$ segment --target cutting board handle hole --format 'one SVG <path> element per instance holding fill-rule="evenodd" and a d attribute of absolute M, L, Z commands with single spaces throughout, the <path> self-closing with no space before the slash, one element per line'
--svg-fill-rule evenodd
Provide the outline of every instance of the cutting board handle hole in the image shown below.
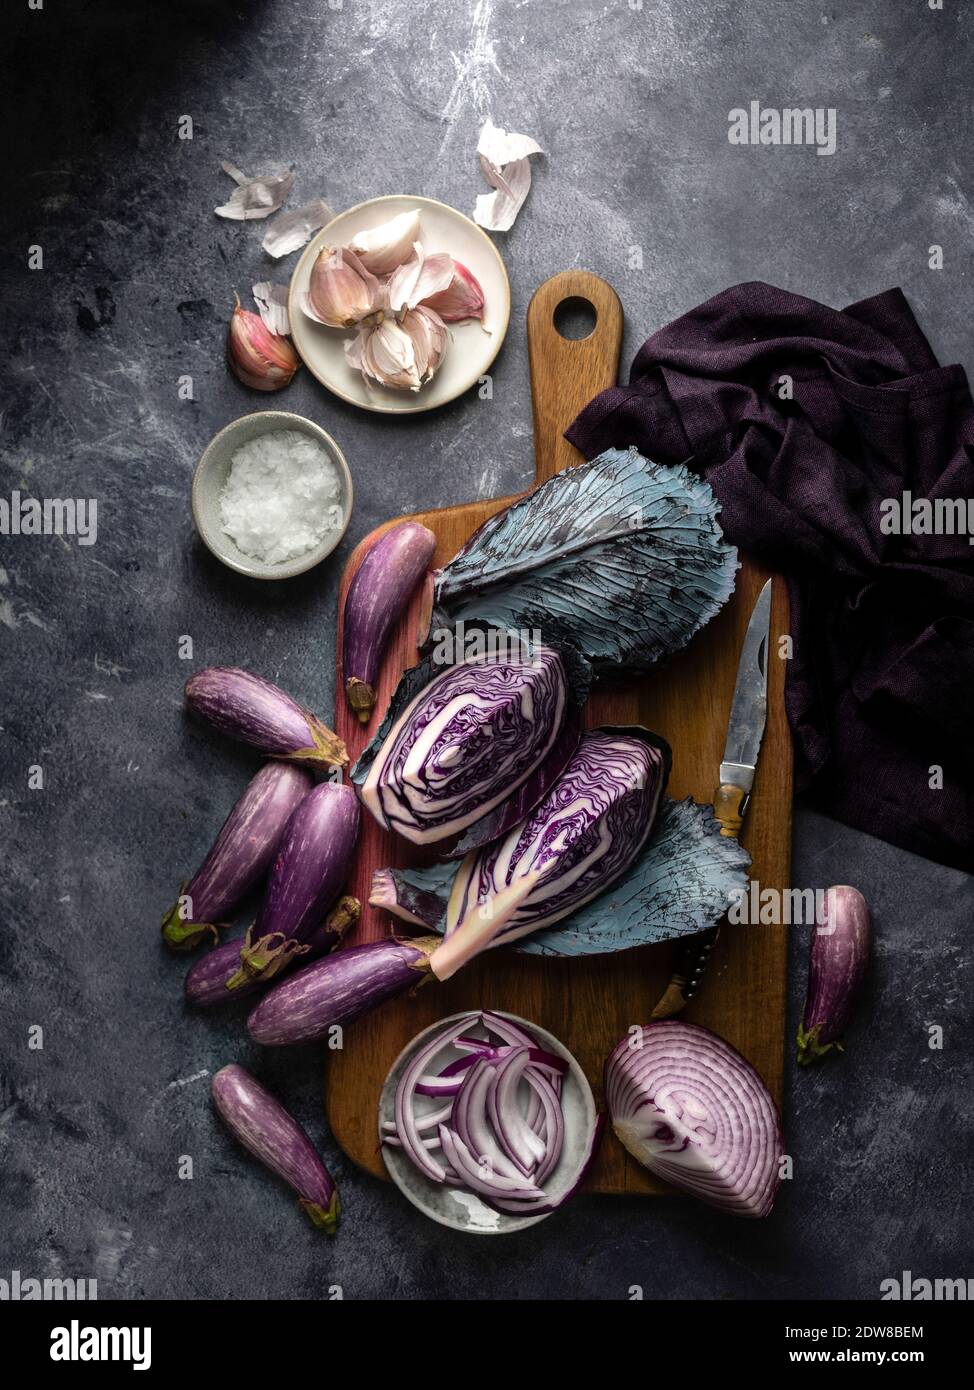
<path fill-rule="evenodd" d="M 580 296 L 569 296 L 561 301 L 555 308 L 553 316 L 554 326 L 561 337 L 570 340 L 581 340 L 591 337 L 595 330 L 598 318 L 597 310 L 589 300 Z"/>

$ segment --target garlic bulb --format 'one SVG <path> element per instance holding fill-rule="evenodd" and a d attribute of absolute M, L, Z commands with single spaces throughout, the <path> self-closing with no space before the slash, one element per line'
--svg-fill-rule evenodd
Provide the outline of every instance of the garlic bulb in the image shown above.
<path fill-rule="evenodd" d="M 348 245 L 359 258 L 366 269 L 376 275 L 386 275 L 392 273 L 409 258 L 415 241 L 420 237 L 420 215 L 418 210 L 402 213 L 377 227 L 358 233 Z"/>
<path fill-rule="evenodd" d="M 347 248 L 327 249 L 322 250 L 315 262 L 311 272 L 308 292 L 303 296 L 302 308 L 309 317 L 330 327 L 351 327 L 382 308 L 385 297 L 384 289 L 377 278 L 366 269 L 354 252 Z"/>
<path fill-rule="evenodd" d="M 238 301 L 229 324 L 227 343 L 227 358 L 232 371 L 243 384 L 260 391 L 275 391 L 289 384 L 300 364 L 296 351 L 288 339 L 269 332 L 259 315 L 242 308 Z"/>
<path fill-rule="evenodd" d="M 453 278 L 446 288 L 424 297 L 425 305 L 434 310 L 444 322 L 456 322 L 472 318 L 483 319 L 485 301 L 482 287 L 474 275 L 460 262 L 452 260 Z"/>

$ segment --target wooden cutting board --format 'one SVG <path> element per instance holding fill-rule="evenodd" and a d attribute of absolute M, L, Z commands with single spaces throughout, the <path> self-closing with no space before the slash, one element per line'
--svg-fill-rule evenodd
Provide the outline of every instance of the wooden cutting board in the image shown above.
<path fill-rule="evenodd" d="M 631 1025 L 645 1022 L 668 976 L 673 946 L 665 944 L 604 957 L 566 961 L 519 956 L 506 949 L 491 950 L 444 985 L 435 981 L 408 998 L 391 1002 L 347 1028 L 342 1050 L 328 1053 L 325 1102 L 332 1132 L 350 1158 L 374 1174 L 386 1177 L 376 1135 L 378 1097 L 394 1058 L 415 1034 L 439 1018 L 464 1010 L 505 1009 L 544 1026 L 562 1040 L 578 1058 L 600 1100 L 603 1060 Z M 669 795 L 713 801 L 740 649 L 752 605 L 768 573 L 744 558 L 735 593 L 721 613 L 666 667 L 611 687 L 599 686 L 588 703 L 589 724 L 640 723 L 667 737 L 674 751 Z M 616 382 L 624 321 L 620 302 L 609 284 L 588 272 L 567 271 L 550 278 L 533 295 L 527 318 L 538 483 L 582 460 L 561 434 L 595 393 Z M 723 930 L 702 992 L 684 1014 L 728 1039 L 756 1066 L 780 1104 L 783 1072 L 786 940 L 782 927 L 747 926 Z M 762 887 L 785 888 L 789 877 L 791 810 L 791 745 L 783 705 L 784 661 L 777 658 L 777 636 L 788 629 L 785 586 L 776 580 L 773 600 L 768 721 L 743 841 L 753 858 L 752 875 Z M 341 663 L 343 598 L 368 549 L 399 517 L 376 529 L 358 545 L 345 568 L 339 601 L 336 728 L 354 759 L 369 741 L 402 670 L 415 663 L 420 601 L 418 594 L 387 651 L 374 721 L 364 729 L 345 706 Z M 632 1159 L 608 1129 L 587 1183 L 588 1190 L 605 1193 L 661 1193 L 669 1190 Z M 500 497 L 414 515 L 438 537 L 435 564 L 443 565 L 484 521 L 513 499 Z M 373 869 L 412 863 L 410 846 L 384 832 L 366 814 L 351 890 L 366 904 Z M 560 302 L 575 296 L 588 300 L 598 314 L 594 332 L 582 341 L 562 338 L 552 320 Z M 352 939 L 358 944 L 388 936 L 393 922 L 387 914 L 367 906 Z"/>

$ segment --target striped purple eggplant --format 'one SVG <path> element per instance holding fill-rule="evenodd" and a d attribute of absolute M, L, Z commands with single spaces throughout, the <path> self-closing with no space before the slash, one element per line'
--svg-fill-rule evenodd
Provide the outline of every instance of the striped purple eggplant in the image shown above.
<path fill-rule="evenodd" d="M 301 953 L 309 936 L 320 926 L 327 910 L 335 900 L 349 872 L 359 832 L 361 815 L 357 796 L 349 785 L 325 783 L 315 787 L 293 813 L 280 841 L 261 908 L 240 952 L 240 969 L 226 985 L 231 990 L 253 979 L 272 979 L 294 953 Z"/>
<path fill-rule="evenodd" d="M 300 1205 L 314 1225 L 330 1235 L 335 1234 L 340 1210 L 338 1191 L 332 1178 L 305 1131 L 270 1093 L 241 1065 L 231 1064 L 221 1069 L 213 1078 L 211 1089 L 215 1107 L 230 1131 L 257 1159 L 286 1182 L 298 1195 Z"/>
<path fill-rule="evenodd" d="M 855 888 L 842 885 L 828 889 L 816 915 L 816 924 L 811 943 L 808 986 L 803 1016 L 797 1039 L 799 1065 L 810 1064 L 834 1048 L 843 1050 L 842 1038 L 862 982 L 869 953 L 871 936 L 871 915 L 865 899 Z"/>
<path fill-rule="evenodd" d="M 252 746 L 273 757 L 313 767 L 344 766 L 348 760 L 347 750 L 341 739 L 276 685 L 241 668 L 213 667 L 196 672 L 185 685 L 185 697 L 188 707 L 222 733 Z"/>
<path fill-rule="evenodd" d="M 437 937 L 406 939 L 393 937 L 340 951 L 297 972 L 273 987 L 259 1002 L 248 1019 L 248 1029 L 255 1042 L 271 1047 L 312 1041 L 324 1036 L 332 1027 L 345 1025 L 384 1001 L 418 987 L 431 978 L 429 955 L 440 944 Z"/>
<path fill-rule="evenodd" d="M 204 862 L 163 918 L 162 929 L 164 940 L 177 951 L 195 948 L 204 935 L 215 931 L 265 875 L 290 817 L 312 788 L 311 777 L 300 768 L 277 762 L 267 764 L 256 774 L 226 820 Z"/>
<path fill-rule="evenodd" d="M 380 663 L 391 633 L 414 591 L 426 572 L 435 550 L 436 538 L 427 528 L 416 522 L 404 522 L 388 530 L 370 549 L 354 576 L 346 597 L 343 627 L 343 667 L 346 695 L 350 707 L 362 723 L 367 723 L 376 702 L 376 683 Z"/>
<path fill-rule="evenodd" d="M 245 943 L 238 939 L 215 947 L 197 960 L 187 973 L 184 984 L 185 998 L 195 1007 L 208 1007 L 230 1002 L 263 989 L 269 981 L 257 975 L 245 979 L 231 990 L 228 983 L 241 973 L 241 950 Z M 362 904 L 355 897 L 343 896 L 321 924 L 306 940 L 303 951 L 289 954 L 277 970 L 278 975 L 296 962 L 305 965 L 329 953 L 339 945 L 348 929 L 359 919 Z"/>

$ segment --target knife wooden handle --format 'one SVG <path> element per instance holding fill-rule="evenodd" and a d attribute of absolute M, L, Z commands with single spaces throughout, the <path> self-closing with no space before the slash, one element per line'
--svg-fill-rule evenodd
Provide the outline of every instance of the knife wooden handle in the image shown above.
<path fill-rule="evenodd" d="M 733 784 L 721 784 L 716 793 L 714 805 L 714 814 L 721 827 L 721 836 L 739 838 L 746 807 L 747 794 L 744 789 Z"/>
<path fill-rule="evenodd" d="M 651 1020 L 667 1019 L 682 1011 L 699 987 L 711 954 L 718 940 L 720 928 L 719 924 L 705 932 L 684 938 L 678 942 L 671 977 L 665 991 L 652 1011 Z"/>

